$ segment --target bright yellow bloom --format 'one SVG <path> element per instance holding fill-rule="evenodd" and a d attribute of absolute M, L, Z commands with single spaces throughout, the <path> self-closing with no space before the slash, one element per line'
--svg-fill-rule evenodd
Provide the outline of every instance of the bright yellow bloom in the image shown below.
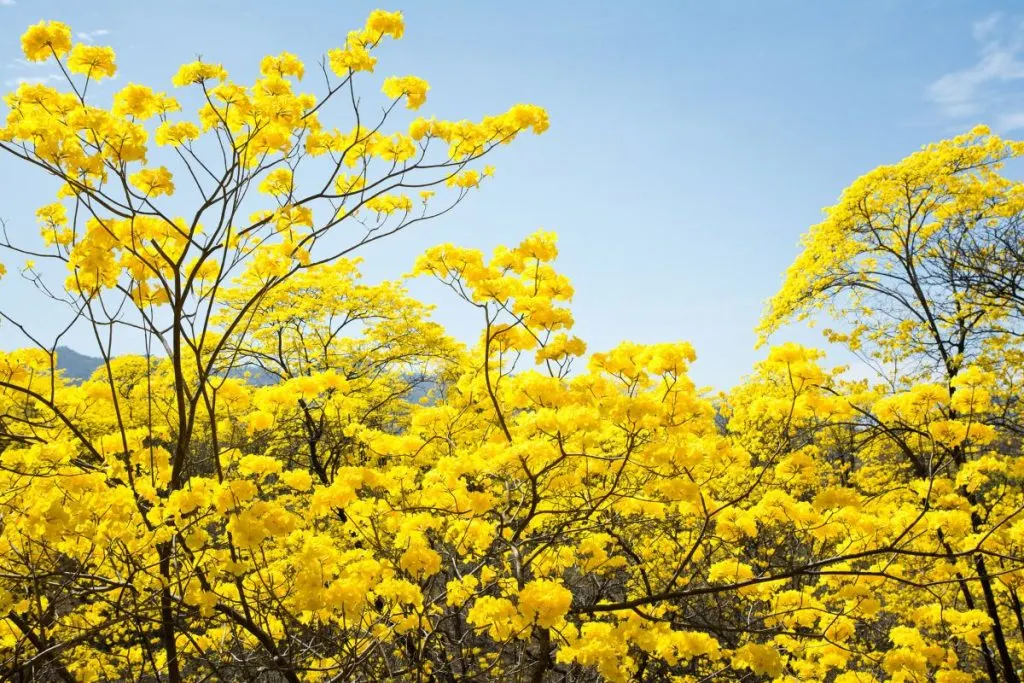
<path fill-rule="evenodd" d="M 374 40 L 379 39 L 380 36 L 387 35 L 396 40 L 401 39 L 404 32 L 404 20 L 401 12 L 389 12 L 377 9 L 372 11 L 367 19 L 365 27 L 367 31 L 377 36 Z"/>
<path fill-rule="evenodd" d="M 529 583 L 519 592 L 518 607 L 523 616 L 529 621 L 534 621 L 543 628 L 551 628 L 561 619 L 565 616 L 572 602 L 572 593 L 558 582 L 544 579 L 538 579 Z"/>
<path fill-rule="evenodd" d="M 87 45 L 82 43 L 76 43 L 72 49 L 68 59 L 68 68 L 71 72 L 86 75 L 89 79 L 98 81 L 115 75 L 117 68 L 115 62 L 115 54 L 112 48 L 108 47 Z"/>
<path fill-rule="evenodd" d="M 194 123 L 188 122 L 182 122 L 176 123 L 168 122 L 164 122 L 156 129 L 155 138 L 158 145 L 164 145 L 177 146 L 198 138 L 200 133 L 198 128 Z"/>
<path fill-rule="evenodd" d="M 264 76 L 293 76 L 301 80 L 305 72 L 305 68 L 303 64 L 294 54 L 287 52 L 282 52 L 276 56 L 268 56 L 264 57 L 260 64 L 260 73 Z"/>
<path fill-rule="evenodd" d="M 29 61 L 45 61 L 55 54 L 59 58 L 71 51 L 71 29 L 65 24 L 53 21 L 42 21 L 30 27 L 21 37 L 22 52 Z"/>
<path fill-rule="evenodd" d="M 143 169 L 131 175 L 129 179 L 133 185 L 141 191 L 144 196 L 151 197 L 173 194 L 175 188 L 170 171 L 166 168 L 162 166 L 154 169 Z"/>
<path fill-rule="evenodd" d="M 172 83 L 177 87 L 181 87 L 194 84 L 201 84 L 207 81 L 212 80 L 224 81 L 227 77 L 227 73 L 221 65 L 201 62 L 196 61 L 186 64 L 180 67 L 172 79 Z"/>
<path fill-rule="evenodd" d="M 417 109 L 426 102 L 426 94 L 430 86 L 425 80 L 414 76 L 406 76 L 402 77 L 390 77 L 385 80 L 381 90 L 388 98 L 397 99 L 403 96 L 407 97 L 406 104 L 408 109 Z"/>
<path fill-rule="evenodd" d="M 277 168 L 267 174 L 260 183 L 259 188 L 260 191 L 267 194 L 281 196 L 286 196 L 292 193 L 293 189 L 293 175 L 291 170 L 287 168 Z"/>
<path fill-rule="evenodd" d="M 130 84 L 114 95 L 113 114 L 120 116 L 132 116 L 140 120 L 145 120 L 158 114 L 180 109 L 176 102 L 162 93 L 156 93 L 147 86 L 136 84 Z"/>

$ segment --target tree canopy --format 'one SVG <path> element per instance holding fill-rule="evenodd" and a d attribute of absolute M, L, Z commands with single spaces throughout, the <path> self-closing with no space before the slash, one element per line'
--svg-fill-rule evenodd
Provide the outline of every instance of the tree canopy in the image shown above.
<path fill-rule="evenodd" d="M 360 248 L 449 212 L 493 177 L 489 159 L 523 133 L 548 129 L 545 109 L 524 103 L 478 121 L 417 117 L 395 131 L 395 109 L 424 107 L 430 86 L 414 75 L 382 79 L 383 110 L 371 112 L 356 86 L 373 78 L 377 49 L 405 33 L 401 13 L 376 10 L 319 64 L 320 95 L 298 90 L 311 76 L 295 54 L 267 56 L 254 84 L 236 83 L 218 63 L 193 61 L 173 75 L 176 97 L 133 82 L 118 90 L 109 107 L 91 104 L 89 84 L 117 73 L 113 49 L 73 42 L 71 28 L 56 21 L 32 25 L 21 40 L 26 59 L 59 64 L 65 85 L 23 84 L 8 96 L 0 149 L 8 159 L 54 179 L 55 200 L 38 208 L 39 232 L 4 230 L 6 278 L 21 276 L 68 316 L 68 329 L 47 340 L 0 305 L 0 331 L 23 338 L 21 350 L 0 353 L 0 671 L 8 680 L 116 681 L 822 681 L 827 683 L 1017 681 L 1024 662 L 1024 463 L 1017 452 L 1024 429 L 1017 399 L 1024 376 L 1022 186 L 1001 169 L 1024 149 L 980 127 L 859 178 L 810 232 L 759 327 L 765 341 L 795 319 L 831 317 L 827 337 L 857 353 L 875 371 L 868 380 L 828 366 L 821 350 L 777 343 L 739 386 L 716 398 L 698 389 L 687 374 L 696 352 L 685 342 L 621 345 L 592 353 L 573 332 L 572 284 L 557 268 L 557 237 L 540 231 L 490 254 L 446 243 L 423 252 L 404 279 L 367 284 L 360 279 Z M 481 326 L 472 345 L 452 338 L 405 286 L 408 278 L 435 278 Z M 86 382 L 73 382 L 58 369 L 58 348 L 72 325 L 91 331 L 103 363 Z M 115 343 L 131 338 L 144 353 L 115 354 Z M 271 381 L 248 382 L 247 369 Z"/>

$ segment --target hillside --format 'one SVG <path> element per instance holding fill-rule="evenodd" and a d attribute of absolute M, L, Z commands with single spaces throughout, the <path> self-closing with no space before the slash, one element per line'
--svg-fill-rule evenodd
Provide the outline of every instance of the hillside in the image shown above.
<path fill-rule="evenodd" d="M 103 362 L 101 358 L 84 355 L 66 346 L 58 346 L 57 350 L 57 367 L 64 372 L 66 377 L 79 382 L 89 378 L 96 369 L 101 366 Z"/>

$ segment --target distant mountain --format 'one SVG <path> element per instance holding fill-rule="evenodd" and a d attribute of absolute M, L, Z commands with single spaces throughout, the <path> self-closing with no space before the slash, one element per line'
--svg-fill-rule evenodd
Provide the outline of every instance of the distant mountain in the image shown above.
<path fill-rule="evenodd" d="M 65 377 L 77 381 L 83 381 L 89 378 L 103 363 L 102 359 L 81 354 L 65 346 L 60 346 L 56 348 L 57 356 L 57 367 L 65 372 Z"/>
<path fill-rule="evenodd" d="M 78 382 L 84 381 L 91 377 L 95 370 L 103 365 L 102 358 L 89 356 L 79 353 L 69 347 L 58 346 L 56 350 L 57 354 L 57 368 L 63 370 L 66 378 Z M 276 378 L 256 366 L 235 368 L 230 375 L 242 379 L 247 370 L 250 374 L 247 382 L 255 386 L 265 386 L 277 382 Z"/>
<path fill-rule="evenodd" d="M 406 401 L 416 404 L 420 403 L 422 399 L 428 396 L 430 391 L 441 388 L 438 382 L 434 379 L 424 376 L 417 376 L 408 378 L 416 383 L 408 393 L 404 397 Z"/>
<path fill-rule="evenodd" d="M 63 370 L 66 378 L 75 382 L 81 382 L 86 380 L 104 363 L 101 358 L 89 356 L 79 353 L 68 347 L 60 346 L 56 348 L 58 369 Z M 271 385 L 277 382 L 278 378 L 256 366 L 236 367 L 229 376 L 245 379 L 252 386 L 258 387 Z M 432 389 L 437 387 L 437 383 L 432 379 L 425 377 L 409 378 L 418 381 L 406 397 L 407 402 L 417 403 Z M 249 378 L 244 378 L 245 372 L 249 372 Z"/>
<path fill-rule="evenodd" d="M 227 376 L 234 378 L 243 380 L 248 384 L 255 387 L 263 387 L 275 384 L 280 380 L 277 377 L 270 373 L 255 365 L 244 365 L 233 368 Z M 246 373 L 250 374 L 246 377 Z"/>

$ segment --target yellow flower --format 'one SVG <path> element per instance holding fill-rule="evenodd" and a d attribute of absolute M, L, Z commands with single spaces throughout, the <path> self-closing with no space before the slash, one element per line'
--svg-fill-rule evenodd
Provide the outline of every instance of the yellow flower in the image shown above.
<path fill-rule="evenodd" d="M 415 576 L 429 577 L 439 572 L 441 567 L 441 558 L 438 553 L 426 546 L 416 544 L 407 549 L 401 556 L 399 560 L 399 566 L 404 570 Z"/>
<path fill-rule="evenodd" d="M 197 126 L 191 122 L 182 122 L 176 123 L 168 122 L 164 122 L 156 129 L 155 138 L 158 145 L 178 146 L 199 137 L 200 132 Z"/>
<path fill-rule="evenodd" d="M 78 43 L 72 49 L 68 61 L 68 68 L 71 72 L 85 75 L 92 80 L 101 80 L 115 75 L 117 68 L 115 62 L 115 53 L 111 47 L 95 46 Z"/>
<path fill-rule="evenodd" d="M 367 20 L 365 25 L 366 31 L 375 35 L 374 40 L 378 40 L 382 35 L 388 35 L 396 40 L 402 38 L 404 31 L 404 19 L 401 12 L 389 12 L 377 9 L 372 11 Z"/>
<path fill-rule="evenodd" d="M 260 64 L 260 73 L 264 76 L 294 76 L 301 81 L 304 74 L 304 64 L 294 54 L 287 52 L 282 52 L 276 56 L 267 56 L 263 58 Z"/>
<path fill-rule="evenodd" d="M 523 632 L 525 626 L 518 611 L 511 601 L 505 598 L 498 598 L 491 596 L 484 596 L 477 599 L 469 611 L 466 619 L 467 623 L 482 629 L 486 628 L 489 636 L 496 641 L 504 641 Z"/>
<path fill-rule="evenodd" d="M 432 125 L 430 121 L 421 117 L 418 117 L 409 124 L 409 135 L 414 140 L 419 141 L 429 133 Z"/>
<path fill-rule="evenodd" d="M 406 105 L 408 109 L 418 109 L 426 100 L 426 94 L 429 89 L 429 84 L 423 79 L 413 76 L 406 76 L 402 77 L 390 77 L 385 80 L 381 91 L 389 98 L 396 99 L 403 96 L 407 97 Z"/>
<path fill-rule="evenodd" d="M 144 196 L 152 197 L 163 195 L 170 195 L 174 193 L 175 186 L 172 180 L 172 173 L 165 167 L 161 166 L 154 169 L 143 169 L 133 174 L 129 178 L 131 183 L 142 192 Z"/>
<path fill-rule="evenodd" d="M 475 593 L 479 586 L 479 581 L 475 576 L 469 575 L 459 579 L 453 579 L 446 584 L 446 598 L 448 605 L 456 607 L 461 607 Z"/>
<path fill-rule="evenodd" d="M 329 65 L 334 73 L 341 77 L 346 77 L 349 72 L 367 71 L 372 72 L 377 61 L 364 46 L 354 46 L 346 49 L 333 49 L 328 52 Z"/>
<path fill-rule="evenodd" d="M 518 602 L 519 610 L 528 621 L 534 621 L 543 628 L 551 628 L 567 614 L 572 601 L 572 593 L 559 582 L 546 579 L 537 579 L 527 584 L 519 593 L 519 598 Z"/>
<path fill-rule="evenodd" d="M 388 214 L 396 212 L 408 212 L 412 210 L 412 201 L 407 195 L 389 195 L 385 194 L 374 197 L 367 201 L 364 205 L 369 209 L 382 214 Z"/>
<path fill-rule="evenodd" d="M 71 50 L 71 30 L 69 26 L 60 22 L 50 21 L 42 21 L 30 27 L 22 36 L 21 41 L 22 49 L 25 56 L 29 61 L 45 61 L 55 54 L 60 57 L 67 53 Z"/>
<path fill-rule="evenodd" d="M 753 578 L 754 574 L 750 566 L 735 560 L 724 560 L 711 565 L 708 572 L 708 582 L 713 584 L 718 583 L 739 583 Z"/>
<path fill-rule="evenodd" d="M 312 478 L 308 471 L 304 470 L 290 470 L 282 473 L 280 477 L 281 481 L 291 488 L 300 491 L 308 491 L 312 486 Z"/>
<path fill-rule="evenodd" d="M 448 178 L 446 184 L 450 187 L 455 186 L 464 189 L 469 189 L 478 186 L 480 181 L 480 173 L 472 169 L 468 169 Z"/>
<path fill-rule="evenodd" d="M 286 196 L 291 194 L 293 190 L 293 175 L 291 170 L 287 168 L 278 168 L 269 172 L 261 182 L 258 189 L 265 194 L 280 196 Z"/>
<path fill-rule="evenodd" d="M 732 663 L 736 668 L 750 668 L 755 674 L 764 675 L 773 678 L 780 675 L 784 669 L 785 663 L 777 649 L 768 645 L 750 643 L 736 650 L 733 656 Z"/>
<path fill-rule="evenodd" d="M 177 87 L 187 86 L 193 84 L 200 84 L 206 81 L 215 79 L 219 81 L 224 81 L 227 77 L 227 73 L 221 65 L 207 63 L 196 61 L 181 66 L 175 75 L 172 79 L 172 83 Z"/>
<path fill-rule="evenodd" d="M 244 456 L 239 460 L 238 469 L 239 473 L 245 476 L 255 476 L 258 478 L 264 478 L 271 474 L 276 474 L 281 473 L 283 466 L 280 461 L 270 456 L 262 455 L 250 454 Z"/>
<path fill-rule="evenodd" d="M 158 94 L 146 85 L 130 84 L 114 95 L 114 104 L 112 110 L 115 115 L 122 116 L 130 115 L 140 120 L 145 120 L 157 114 L 167 110 L 169 103 L 163 93 Z"/>

